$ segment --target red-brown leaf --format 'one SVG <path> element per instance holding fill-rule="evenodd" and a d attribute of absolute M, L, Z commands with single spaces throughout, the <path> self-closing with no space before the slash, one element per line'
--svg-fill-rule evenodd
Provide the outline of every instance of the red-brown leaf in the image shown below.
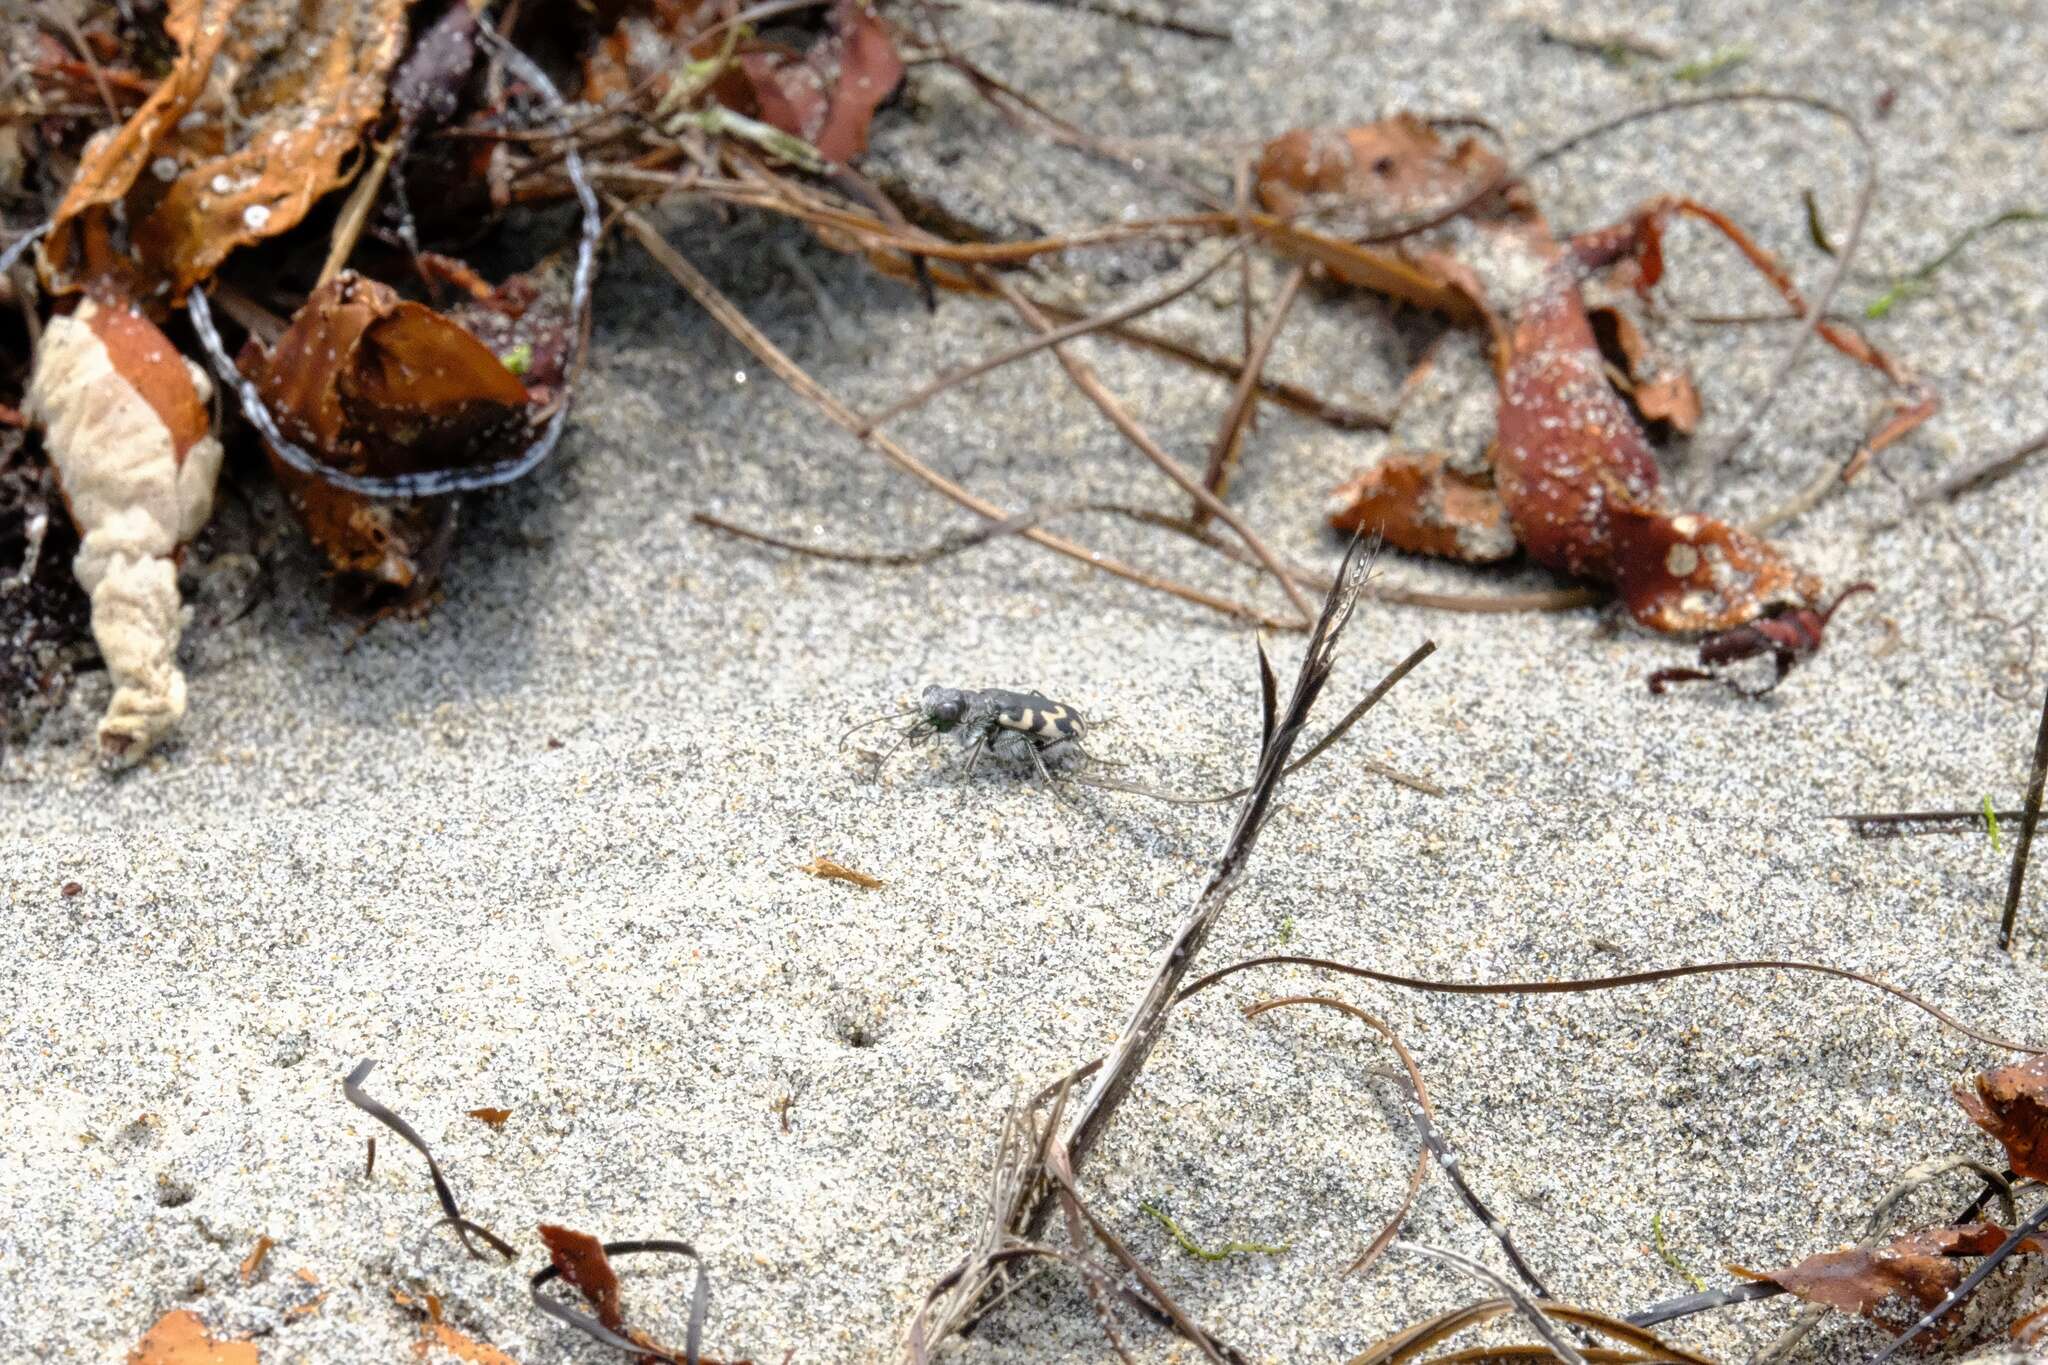
<path fill-rule="evenodd" d="M 2035 1179 L 2048 1178 L 2048 1057 L 2037 1057 L 1979 1075 L 1974 1092 L 1958 1087 L 1954 1097 L 1972 1119 L 2004 1147 L 2011 1167 L 2019 1176 Z"/>
<path fill-rule="evenodd" d="M 541 1224 L 538 1232 L 548 1248 L 554 1265 L 566 1281 L 583 1293 L 593 1306 L 601 1323 L 613 1331 L 621 1330 L 623 1322 L 618 1283 L 598 1238 L 556 1225 Z"/>
<path fill-rule="evenodd" d="M 1861 1316 L 1897 1334 L 1939 1305 L 1962 1280 L 1966 1267 L 1956 1257 L 1986 1255 L 2006 1240 L 2008 1230 L 1992 1223 L 1976 1223 L 1911 1232 L 1881 1246 L 1866 1249 L 1853 1247 L 1819 1253 L 1787 1268 L 1765 1272 L 1733 1268 L 1747 1278 L 1773 1283 L 1803 1300 Z M 1927 1330 L 1932 1342 L 1940 1342 L 1960 1317 L 1960 1305 Z M 2019 1251 L 2039 1254 L 2044 1248 L 2038 1239 L 2028 1238 Z"/>
<path fill-rule="evenodd" d="M 827 162 L 845 163 L 865 150 L 873 114 L 899 84 L 905 71 L 889 30 L 869 6 L 859 0 L 836 0 L 829 16 L 830 33 L 801 55 L 764 51 L 742 53 L 738 63 L 751 83 L 762 120 L 813 145 Z"/>

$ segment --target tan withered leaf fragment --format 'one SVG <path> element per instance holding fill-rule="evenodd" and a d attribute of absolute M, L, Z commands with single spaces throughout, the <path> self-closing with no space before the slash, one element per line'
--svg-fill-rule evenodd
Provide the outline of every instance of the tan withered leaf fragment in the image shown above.
<path fill-rule="evenodd" d="M 1992 1223 L 1976 1223 L 1911 1232 L 1881 1246 L 1866 1249 L 1853 1247 L 1816 1254 L 1792 1266 L 1767 1272 L 1730 1267 L 1745 1278 L 1772 1283 L 1805 1301 L 1860 1315 L 1897 1335 L 1941 1303 L 1961 1281 L 1968 1267 L 1955 1257 L 1987 1255 L 2006 1240 L 2008 1230 Z M 1932 1342 L 1938 1342 L 1952 1330 L 1960 1316 L 1960 1305 L 1927 1330 Z M 2038 1239 L 2029 1238 L 2020 1245 L 2019 1252 L 2039 1254 L 2044 1248 Z"/>
<path fill-rule="evenodd" d="M 1390 456 L 1334 491 L 1328 523 L 1339 531 L 1364 534 L 1383 533 L 1389 543 L 1404 550 L 1475 563 L 1497 562 L 1513 555 L 1518 547 L 1504 506 L 1489 480 L 1475 478 L 1455 469 L 1444 454 L 1415 455 L 1402 452 Z"/>
<path fill-rule="evenodd" d="M 120 204 L 130 229 L 138 296 L 167 281 L 176 297 L 209 276 L 232 250 L 297 226 L 313 203 L 342 181 L 365 128 L 382 111 L 388 75 L 406 47 L 411 0 L 171 0 L 164 27 L 179 53 L 163 82 L 127 122 L 90 143 L 56 216 L 45 250 L 61 284 L 122 267 L 108 240 L 113 208 Z"/>
<path fill-rule="evenodd" d="M 1980 1074 L 1974 1092 L 1958 1086 L 1954 1097 L 1971 1119 L 2004 1147 L 2011 1167 L 2020 1176 L 2033 1179 L 2048 1178 L 2048 1057 L 2038 1057 Z"/>
<path fill-rule="evenodd" d="M 174 560 L 180 548 L 202 529 L 209 516 L 223 450 L 211 432 L 210 382 L 129 299 L 101 286 L 69 314 L 52 318 L 38 345 L 23 410 L 43 427 L 47 451 L 82 541 L 72 569 L 91 600 L 91 627 L 116 688 L 97 731 L 101 754 L 110 763 L 133 764 L 176 727 L 186 711 L 186 681 L 176 662 L 183 615 Z"/>
<path fill-rule="evenodd" d="M 818 878 L 845 881 L 869 889 L 879 889 L 884 883 L 880 879 L 820 856 L 799 869 Z"/>
<path fill-rule="evenodd" d="M 166 1313 L 128 1354 L 128 1365 L 258 1365 L 258 1348 L 251 1342 L 214 1339 L 209 1335 L 200 1319 L 183 1309 Z"/>
<path fill-rule="evenodd" d="M 584 1294 L 594 1308 L 601 1323 L 615 1332 L 622 1329 L 623 1319 L 618 1282 L 599 1240 L 595 1237 L 556 1225 L 541 1224 L 539 1232 L 556 1268 L 567 1282 Z"/>
<path fill-rule="evenodd" d="M 384 285 L 345 271 L 311 296 L 267 354 L 250 344 L 238 360 L 275 413 L 284 434 L 329 465 L 347 473 L 382 477 L 485 463 L 512 453 L 528 434 L 529 391 L 499 357 L 461 326 L 422 304 L 404 300 Z M 370 501 L 297 470 L 272 454 L 273 468 L 306 529 L 337 572 L 409 594 L 423 587 L 436 567 L 447 517 L 441 503 Z"/>
<path fill-rule="evenodd" d="M 242 1284 L 248 1285 L 254 1282 L 275 1242 L 267 1235 L 260 1235 L 251 1250 L 240 1264 L 238 1272 Z"/>

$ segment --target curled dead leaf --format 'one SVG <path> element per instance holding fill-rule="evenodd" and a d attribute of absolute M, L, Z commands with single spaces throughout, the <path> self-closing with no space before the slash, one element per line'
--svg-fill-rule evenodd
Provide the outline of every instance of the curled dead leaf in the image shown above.
<path fill-rule="evenodd" d="M 2048 1179 L 2048 1057 L 2038 1057 L 1980 1074 L 1973 1090 L 1957 1087 L 1954 1096 L 1970 1118 L 2002 1145 L 2014 1173 L 2029 1179 Z"/>
<path fill-rule="evenodd" d="M 343 272 L 311 296 L 267 353 L 252 342 L 238 362 L 262 394 L 286 436 L 338 470 L 353 474 L 388 476 L 487 463 L 515 448 L 531 433 L 531 393 L 500 357 L 454 320 L 352 272 Z M 303 524 L 336 571 L 415 598 L 427 585 L 445 552 L 453 521 L 446 500 L 407 502 L 371 501 L 296 470 L 272 452 L 271 464 Z"/>
<path fill-rule="evenodd" d="M 173 560 L 207 521 L 223 452 L 211 432 L 210 383 L 133 304 L 103 286 L 68 315 L 52 318 L 38 345 L 24 408 L 43 428 L 50 461 L 82 541 L 72 569 L 91 601 L 92 629 L 116 688 L 97 732 L 102 755 L 113 764 L 135 763 L 178 724 L 186 709 L 185 680 L 175 661 L 183 616 Z"/>
<path fill-rule="evenodd" d="M 164 81 L 126 122 L 90 143 L 54 220 L 44 252 L 58 288 L 111 273 L 130 275 L 137 297 L 153 297 L 162 284 L 177 298 L 210 274 L 237 247 L 284 232 L 300 223 L 313 203 L 347 177 L 345 163 L 383 107 L 388 75 L 407 44 L 409 0 L 171 0 L 164 27 L 179 53 Z M 116 218 L 128 224 L 132 260 L 113 249 Z"/>

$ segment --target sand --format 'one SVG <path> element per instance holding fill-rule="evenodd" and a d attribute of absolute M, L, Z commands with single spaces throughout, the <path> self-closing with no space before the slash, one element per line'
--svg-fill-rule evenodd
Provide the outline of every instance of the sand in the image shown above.
<path fill-rule="evenodd" d="M 523 1362 L 611 1359 L 530 1307 L 538 1222 L 694 1243 L 713 1275 L 708 1349 L 774 1363 L 887 1358 L 926 1290 L 971 1242 L 1003 1106 L 1109 1041 L 1229 829 L 1230 813 L 1088 792 L 1069 801 L 940 746 L 898 753 L 880 775 L 838 734 L 938 683 L 1039 688 L 1098 720 L 1092 747 L 1133 779 L 1194 790 L 1241 778 L 1257 741 L 1253 638 L 1243 626 L 1012 542 L 907 572 L 819 564 L 735 544 L 689 522 L 695 509 L 843 546 L 917 547 L 970 523 L 800 405 L 628 245 L 607 263 L 592 367 L 564 450 L 523 485 L 469 502 L 462 546 L 432 617 L 354 636 L 295 531 L 259 539 L 265 597 L 244 619 L 201 565 L 186 655 L 194 707 L 180 737 L 135 773 L 108 780 L 87 759 L 101 676 L 4 762 L 0 982 L 9 1095 L 0 1124 L 0 1359 L 115 1360 L 171 1307 L 260 1343 L 264 1362 L 402 1359 L 421 1327 L 391 1294 L 436 1295 L 449 1324 Z M 1817 659 L 1762 704 L 1703 689 L 1652 698 L 1641 679 L 1685 653 L 1591 611 L 1497 617 L 1366 607 L 1345 644 L 1331 711 L 1425 638 L 1440 649 L 1348 743 L 1296 779 L 1204 961 L 1282 950 L 1461 979 L 1594 975 L 1721 957 L 1802 957 L 1883 975 L 1996 1033 L 2048 1040 L 2041 894 L 2010 957 L 1992 943 L 2007 861 L 1981 838 L 1860 843 L 1829 812 L 2017 800 L 2041 681 L 2003 696 L 2006 621 L 2041 616 L 2047 462 L 1933 520 L 1896 527 L 1898 487 L 1872 475 L 1785 531 L 1787 550 L 1835 583 L 1872 579 Z M 1996 1155 L 1947 1092 L 2005 1055 L 1867 989 L 1780 973 L 1711 978 L 1594 996 L 1452 999 L 1268 970 L 1189 1006 L 1084 1176 L 1101 1210 L 1189 1308 L 1255 1360 L 1336 1360 L 1475 1291 L 1443 1268 L 1401 1259 L 1339 1277 L 1393 1207 L 1417 1151 L 1371 1036 L 1332 1012 L 1237 1013 L 1268 994 L 1328 991 L 1385 1017 L 1413 1048 L 1469 1175 L 1561 1298 L 1619 1313 L 1689 1291 L 1651 1237 L 1711 1284 L 1849 1240 L 1901 1169 L 1931 1154 Z M 1619 65 L 1541 36 L 1598 24 L 1573 6 L 1187 5 L 1236 34 L 1229 47 L 1005 0 L 950 16 L 954 43 L 1088 127 L 1211 180 L 1270 132 L 1406 109 L 1485 115 L 1522 149 L 1663 96 L 1755 85 L 1893 106 L 1873 124 L 1883 187 L 1842 306 L 1858 310 L 1973 220 L 2042 200 L 2038 93 L 2048 15 L 2038 4 L 1654 6 L 1627 27 L 1673 54 Z M 866 410 L 1018 334 L 991 305 L 917 297 L 782 225 L 680 209 L 665 231 L 827 385 Z M 1825 119 L 1780 109 L 1673 115 L 1569 156 L 1534 181 L 1556 223 L 1595 225 L 1662 191 L 1711 197 L 1815 284 L 1802 189 L 1840 237 L 1856 187 L 1854 145 Z M 1942 393 L 1943 414 L 1883 461 L 1899 487 L 1918 488 L 2048 424 L 2038 344 L 2048 312 L 2038 227 L 1988 235 L 1871 330 Z M 995 232 L 1055 230 L 1180 204 L 1167 189 L 1008 128 L 955 80 L 927 67 L 878 131 L 873 166 Z M 1011 507 L 1084 496 L 1179 505 L 1042 356 L 901 419 L 895 434 L 936 467 Z M 1801 364 L 1710 500 L 1739 519 L 1841 457 L 1886 398 L 1876 378 L 1818 350 Z M 1249 443 L 1235 504 L 1286 553 L 1333 565 L 1322 499 L 1384 444 L 1268 409 Z M 1436 327 L 1375 302 L 1314 291 L 1281 341 L 1275 371 L 1353 402 L 1382 404 Z M 1157 358 L 1091 343 L 1081 349 L 1171 451 L 1199 464 L 1228 389 Z M 1709 406 L 1695 451 L 1718 447 L 1782 363 L 1788 328 L 1685 326 L 1676 333 Z M 986 1360 L 1109 1359 L 1084 1297 L 1054 1280 L 996 1312 L 966 1354 Z M 470 1216 L 520 1245 L 515 1268 L 468 1260 L 438 1217 L 423 1161 L 342 1099 L 341 1078 L 361 1058 L 381 1063 L 367 1085 L 430 1141 Z M 1150 245 L 1069 257 L 1041 281 L 1100 303 L 1161 286 L 1215 249 Z M 1723 314 L 1773 306 L 1728 249 L 1690 227 L 1673 233 L 1672 309 Z M 1271 584 L 1163 536 L 1093 516 L 1066 528 L 1092 545 L 1272 607 Z M 1671 1339 L 1717 1358 L 1743 1358 L 1792 1318 L 1780 1299 L 1684 1320 Z M 1500 1264 L 1499 1252 L 1434 1176 L 1407 1235 Z M 688 1273 L 646 1260 L 625 1277 L 636 1320 L 678 1340 Z M 1387 580 L 1463 592 L 1548 587 L 1548 576 L 1389 560 Z M 1237 332 L 1228 274 L 1157 321 L 1221 349 Z M 1168 1208 L 1196 1240 L 1287 1243 L 1287 1254 L 1206 1262 L 1183 1255 L 1139 1204 Z M 1809 1339 L 1810 1359 L 1861 1359 L 1881 1336 L 1849 1321 Z M 1452 794 L 1435 799 L 1371 777 L 1364 757 L 1435 776 Z M 821 854 L 882 879 L 875 891 L 802 873 Z M 1125 1324 L 1141 1359 L 1192 1358 L 1156 1328 Z M 1925 1221 L 1969 1194 L 1958 1175 L 1909 1207 Z M 1743 60 L 1695 86 L 1674 69 L 1730 52 Z M 215 553 L 248 551 L 247 521 L 223 523 Z M 236 1270 L 261 1237 L 275 1244 L 250 1284 Z M 1270 639 L 1290 676 L 1300 637 Z"/>

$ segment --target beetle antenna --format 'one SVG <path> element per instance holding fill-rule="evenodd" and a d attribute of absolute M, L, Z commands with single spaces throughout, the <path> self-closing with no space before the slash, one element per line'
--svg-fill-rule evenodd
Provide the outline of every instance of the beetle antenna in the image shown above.
<path fill-rule="evenodd" d="M 1824 628 L 1832 617 L 1848 598 L 1860 592 L 1876 592 L 1875 584 L 1867 581 L 1853 584 L 1842 591 L 1835 600 L 1821 615 L 1821 623 Z"/>
<path fill-rule="evenodd" d="M 919 714 L 918 709 L 913 709 L 881 716 L 859 723 L 851 727 L 840 736 L 837 747 L 843 748 L 848 736 L 860 730 L 879 724 Z"/>

